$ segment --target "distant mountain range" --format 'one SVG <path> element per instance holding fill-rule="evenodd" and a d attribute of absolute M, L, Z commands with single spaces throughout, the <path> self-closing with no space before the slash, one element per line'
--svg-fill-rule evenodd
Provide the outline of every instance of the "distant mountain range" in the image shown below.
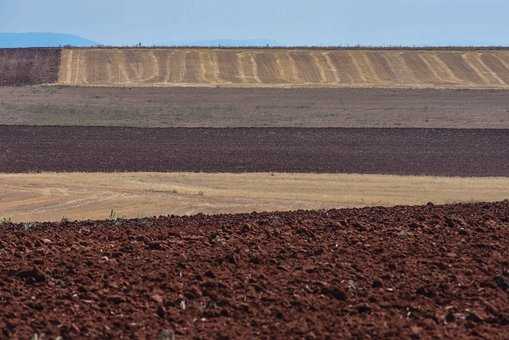
<path fill-rule="evenodd" d="M 68 45 L 78 47 L 85 47 L 97 45 L 96 42 L 73 35 L 56 33 L 0 33 L 0 48 L 14 48 L 37 47 L 59 47 Z"/>
<path fill-rule="evenodd" d="M 55 33 L 0 33 L 0 48 L 13 48 L 36 47 L 59 47 L 63 46 L 86 47 L 102 45 L 101 43 L 89 40 L 75 35 Z M 211 47 L 255 47 L 280 46 L 277 41 L 262 39 L 232 40 L 233 39 L 219 39 L 217 40 L 179 41 L 168 41 L 154 44 L 160 46 L 188 46 Z M 141 46 L 150 46 L 152 45 L 144 44 Z"/>

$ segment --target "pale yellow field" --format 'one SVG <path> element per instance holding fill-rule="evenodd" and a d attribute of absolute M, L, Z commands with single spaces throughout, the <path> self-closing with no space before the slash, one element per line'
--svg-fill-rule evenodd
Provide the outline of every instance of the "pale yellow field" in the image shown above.
<path fill-rule="evenodd" d="M 15 221 L 57 221 L 65 217 L 69 219 L 107 219 L 110 215 L 110 211 L 114 210 L 116 216 L 133 217 L 174 214 L 181 215 L 201 213 L 223 213 L 372 206 L 386 206 L 424 204 L 428 202 L 443 203 L 481 201 L 497 201 L 509 198 L 509 178 L 449 178 L 377 175 L 256 173 L 244 174 L 162 173 L 44 173 L 40 174 L 0 174 L 0 218 L 10 218 Z"/>
<path fill-rule="evenodd" d="M 278 87 L 304 86 L 315 87 L 396 87 L 419 88 L 433 87 L 438 88 L 509 88 L 509 51 L 501 50 L 458 51 L 448 50 L 351 50 L 303 49 L 209 49 L 189 48 L 131 49 L 106 48 L 102 49 L 64 49 L 62 53 L 58 85 L 93 86 L 195 86 Z"/>

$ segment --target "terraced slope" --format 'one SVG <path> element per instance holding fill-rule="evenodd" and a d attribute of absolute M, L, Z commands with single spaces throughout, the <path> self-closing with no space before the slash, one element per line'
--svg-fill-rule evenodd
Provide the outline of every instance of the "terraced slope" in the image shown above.
<path fill-rule="evenodd" d="M 183 49 L 113 49 L 63 49 L 58 83 L 64 85 L 94 86 L 289 86 L 360 87 L 424 87 L 481 88 L 509 88 L 509 50 L 381 50 L 307 49 Z"/>

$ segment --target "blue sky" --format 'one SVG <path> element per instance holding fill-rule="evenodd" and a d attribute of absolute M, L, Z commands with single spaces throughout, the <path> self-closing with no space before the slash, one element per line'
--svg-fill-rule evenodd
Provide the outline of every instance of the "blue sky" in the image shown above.
<path fill-rule="evenodd" d="M 101 0 L 0 0 L 0 32 L 54 32 L 75 34 L 107 44 L 121 45 L 141 42 L 145 44 L 158 44 L 171 41 L 188 41 L 222 39 L 271 39 L 287 45 L 466 45 L 509 45 L 508 0 L 280 0 Z"/>

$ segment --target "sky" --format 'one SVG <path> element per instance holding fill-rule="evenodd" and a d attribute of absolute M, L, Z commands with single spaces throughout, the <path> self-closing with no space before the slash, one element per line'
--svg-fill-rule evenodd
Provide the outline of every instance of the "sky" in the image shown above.
<path fill-rule="evenodd" d="M 140 42 L 147 45 L 179 41 L 196 41 L 222 39 L 264 39 L 276 41 L 282 45 L 406 45 L 410 46 L 449 45 L 509 45 L 508 0 L 255 0 L 43 0 L 0 0 L 0 32 L 53 32 L 75 34 L 107 45 L 128 45 Z"/>

